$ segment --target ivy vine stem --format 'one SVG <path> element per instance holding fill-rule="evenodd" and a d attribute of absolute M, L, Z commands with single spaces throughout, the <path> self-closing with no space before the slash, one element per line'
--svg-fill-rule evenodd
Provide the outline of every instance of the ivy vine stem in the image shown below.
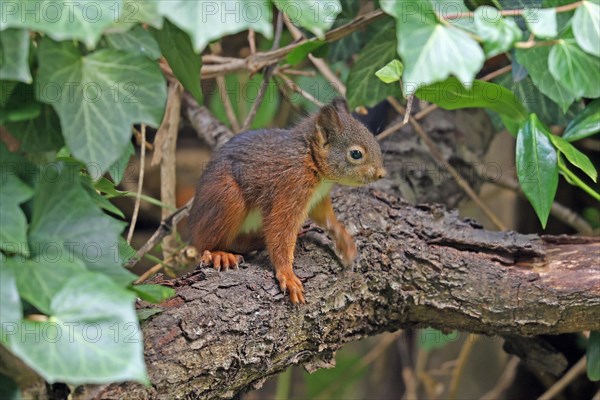
<path fill-rule="evenodd" d="M 473 12 L 458 12 L 445 15 L 436 13 L 436 16 L 441 20 L 449 20 L 466 18 L 470 18 L 474 17 L 475 13 Z M 571 11 L 583 5 L 584 1 L 577 1 L 577 2 L 561 6 L 555 7 L 556 13 L 562 13 Z M 524 8 L 519 9 L 505 10 L 498 10 L 499 14 L 504 17 L 509 16 L 521 16 L 528 9 Z"/>
<path fill-rule="evenodd" d="M 576 186 L 577 186 L 583 190 L 591 196 L 598 201 L 600 201 L 600 194 L 598 193 L 590 187 L 578 177 L 573 172 L 568 169 L 562 160 L 562 159 L 559 155 L 558 160 L 558 164 L 560 171 L 564 174 L 568 181 L 572 182 Z"/>

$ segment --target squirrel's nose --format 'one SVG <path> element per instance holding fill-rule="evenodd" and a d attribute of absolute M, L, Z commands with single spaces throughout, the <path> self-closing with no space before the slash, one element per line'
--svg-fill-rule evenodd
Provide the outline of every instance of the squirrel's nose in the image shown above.
<path fill-rule="evenodd" d="M 378 168 L 377 173 L 377 179 L 381 179 L 385 177 L 387 175 L 387 171 L 383 168 Z"/>

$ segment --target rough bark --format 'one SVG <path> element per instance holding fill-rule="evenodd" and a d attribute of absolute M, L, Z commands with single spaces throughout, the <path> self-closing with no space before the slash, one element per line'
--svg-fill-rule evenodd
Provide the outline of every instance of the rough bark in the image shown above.
<path fill-rule="evenodd" d="M 198 270 L 174 282 L 178 296 L 161 305 L 164 311 L 144 323 L 145 351 L 152 387 L 131 384 L 113 385 L 85 395 L 98 398 L 229 398 L 241 391 L 261 385 L 264 380 L 293 364 L 303 364 L 310 370 L 330 365 L 335 351 L 345 343 L 382 332 L 403 328 L 431 326 L 445 330 L 454 329 L 491 335 L 539 335 L 600 329 L 600 240 L 585 238 L 543 238 L 511 232 L 484 231 L 476 222 L 460 220 L 456 213 L 437 206 L 411 206 L 394 196 L 376 189 L 344 189 L 334 191 L 334 204 L 340 218 L 355 236 L 360 253 L 359 259 L 350 270 L 342 268 L 328 238 L 316 228 L 311 228 L 300 238 L 296 253 L 295 269 L 305 286 L 308 304 L 295 308 L 278 288 L 265 255 L 259 254 L 238 270 L 219 273 L 210 269 Z"/>

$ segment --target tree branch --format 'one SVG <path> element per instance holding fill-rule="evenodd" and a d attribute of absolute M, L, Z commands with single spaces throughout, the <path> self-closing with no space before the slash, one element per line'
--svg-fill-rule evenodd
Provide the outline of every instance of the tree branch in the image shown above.
<path fill-rule="evenodd" d="M 172 282 L 178 295 L 162 304 L 163 311 L 143 324 L 146 361 L 152 382 L 151 388 L 133 384 L 112 385 L 95 392 L 94 398 L 229 398 L 241 391 L 260 386 L 265 379 L 282 371 L 292 364 L 304 364 L 309 371 L 330 365 L 335 351 L 347 342 L 386 331 L 427 326 L 493 335 L 540 335 L 600 329 L 600 240 L 592 238 L 541 237 L 510 232 L 488 232 L 472 221 L 461 221 L 455 212 L 449 212 L 440 206 L 411 206 L 391 194 L 377 190 L 342 188 L 333 191 L 336 212 L 355 237 L 361 256 L 351 269 L 343 269 L 336 258 L 331 241 L 315 227 L 300 238 L 296 251 L 295 269 L 306 290 L 308 305 L 295 308 L 279 290 L 266 255 L 261 253 L 249 260 L 242 269 L 220 273 L 210 269 L 201 269 Z"/>

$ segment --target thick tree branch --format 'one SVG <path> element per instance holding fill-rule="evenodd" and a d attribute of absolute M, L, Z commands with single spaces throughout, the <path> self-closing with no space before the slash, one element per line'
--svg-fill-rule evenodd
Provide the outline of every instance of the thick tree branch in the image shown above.
<path fill-rule="evenodd" d="M 278 288 L 266 256 L 261 254 L 248 261 L 243 269 L 221 273 L 208 269 L 199 270 L 173 282 L 178 296 L 161 305 L 164 311 L 144 323 L 145 351 L 152 387 L 131 384 L 113 385 L 95 392 L 95 398 L 229 398 L 240 391 L 259 386 L 268 377 L 282 371 L 292 364 L 303 364 L 310 370 L 331 365 L 334 352 L 345 343 L 382 332 L 403 328 L 428 326 L 494 335 L 539 335 L 600 329 L 600 240 L 584 238 L 543 238 L 511 232 L 490 232 L 471 221 L 461 221 L 456 214 L 437 206 L 410 206 L 393 195 L 374 189 L 346 189 L 334 190 L 334 204 L 340 218 L 356 238 L 360 257 L 351 269 L 343 269 L 336 257 L 330 240 L 314 227 L 302 236 L 297 247 L 295 269 L 305 286 L 308 305 L 293 307 Z"/>

